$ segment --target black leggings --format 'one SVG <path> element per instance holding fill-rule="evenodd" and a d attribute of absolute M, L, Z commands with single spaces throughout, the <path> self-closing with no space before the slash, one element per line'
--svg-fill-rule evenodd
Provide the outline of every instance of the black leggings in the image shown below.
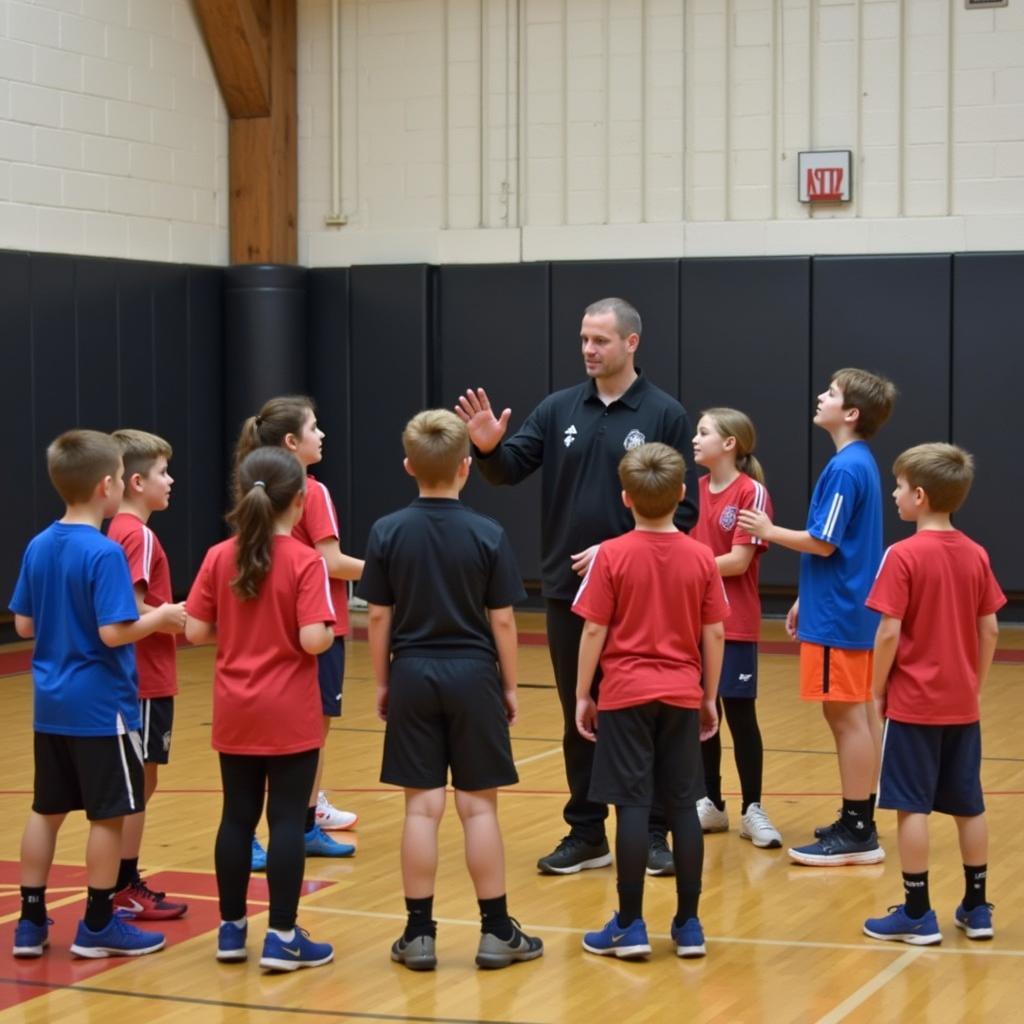
<path fill-rule="evenodd" d="M 756 715 L 756 701 L 752 698 L 724 698 L 716 702 L 721 726 L 724 705 L 724 718 L 728 725 L 733 739 L 735 760 L 740 780 L 742 796 L 742 813 L 753 802 L 760 803 L 762 794 L 763 760 L 763 745 Z M 718 804 L 722 804 L 721 787 L 721 728 L 712 737 L 701 744 L 702 755 L 707 796 Z"/>
<path fill-rule="evenodd" d="M 270 894 L 269 927 L 286 931 L 294 928 L 305 863 L 305 819 L 309 795 L 315 778 L 319 749 L 314 749 L 296 754 L 268 756 L 219 754 L 223 789 L 223 809 L 215 847 L 215 864 L 222 921 L 236 921 L 246 917 L 246 896 L 251 870 L 251 842 L 263 810 L 264 794 L 269 790 L 267 813 L 270 835 L 267 853 L 267 877 Z"/>

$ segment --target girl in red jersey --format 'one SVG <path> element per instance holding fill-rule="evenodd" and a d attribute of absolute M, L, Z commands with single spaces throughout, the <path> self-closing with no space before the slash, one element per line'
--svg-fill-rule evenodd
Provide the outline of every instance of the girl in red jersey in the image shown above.
<path fill-rule="evenodd" d="M 759 558 L 767 545 L 738 526 L 738 512 L 749 507 L 772 513 L 763 471 L 753 454 L 757 436 L 751 420 L 738 410 L 718 406 L 702 412 L 693 441 L 694 461 L 710 471 L 700 479 L 699 521 L 690 535 L 713 549 L 732 610 L 725 622 L 725 651 L 719 689 L 719 719 L 723 712 L 733 738 L 735 759 L 742 789 L 742 827 L 739 835 L 761 848 L 780 848 L 782 839 L 761 806 L 763 746 L 755 709 L 757 690 L 757 651 L 761 614 L 758 590 Z M 728 831 L 729 821 L 721 791 L 721 741 L 719 732 L 701 744 L 707 794 L 697 805 L 704 832 Z"/>
<path fill-rule="evenodd" d="M 224 804 L 214 852 L 221 913 L 217 958 L 226 962 L 246 959 L 246 893 L 251 870 L 250 843 L 268 789 L 267 814 L 270 830 L 267 870 L 270 893 L 269 926 L 260 963 L 267 970 L 291 970 L 328 963 L 334 956 L 330 944 L 313 942 L 295 923 L 305 860 L 303 821 L 322 743 L 316 656 L 332 644 L 334 616 L 324 559 L 290 535 L 304 508 L 305 473 L 298 461 L 283 449 L 261 448 L 244 459 L 237 470 L 237 504 L 228 518 L 237 535 L 209 549 L 187 599 L 186 635 L 191 643 L 216 642 L 212 745 L 219 752 Z"/>

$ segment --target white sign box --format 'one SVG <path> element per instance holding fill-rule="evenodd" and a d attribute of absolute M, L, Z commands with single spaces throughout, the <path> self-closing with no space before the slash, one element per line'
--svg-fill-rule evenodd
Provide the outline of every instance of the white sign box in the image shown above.
<path fill-rule="evenodd" d="M 824 202 L 846 202 L 852 198 L 852 154 L 850 150 L 832 150 L 828 151 L 803 151 L 798 153 L 798 189 L 799 201 L 807 203 Z"/>

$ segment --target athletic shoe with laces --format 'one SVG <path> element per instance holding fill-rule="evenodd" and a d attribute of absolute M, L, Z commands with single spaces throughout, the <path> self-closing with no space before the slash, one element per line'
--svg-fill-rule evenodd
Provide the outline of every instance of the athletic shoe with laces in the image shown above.
<path fill-rule="evenodd" d="M 510 939 L 503 939 L 492 933 L 484 932 L 481 936 L 475 961 L 478 967 L 489 969 L 500 969 L 517 962 L 532 960 L 540 957 L 543 952 L 543 944 L 540 938 L 528 936 L 523 932 L 517 920 L 511 917 L 513 931 Z"/>
<path fill-rule="evenodd" d="M 844 825 L 815 843 L 787 850 L 789 857 L 797 863 L 812 866 L 829 866 L 864 865 L 881 863 L 885 858 L 885 852 L 879 845 L 876 832 L 872 831 L 862 840 L 856 838 Z"/>
<path fill-rule="evenodd" d="M 652 952 L 645 924 L 641 918 L 637 918 L 624 928 L 619 922 L 619 912 L 615 911 L 604 927 L 599 931 L 585 933 L 581 944 L 585 951 L 598 955 L 629 959 L 646 957 Z"/>
<path fill-rule="evenodd" d="M 333 857 L 337 858 L 354 856 L 356 846 L 345 843 L 340 843 L 328 836 L 317 824 L 305 834 L 305 850 L 306 856 L 319 857 Z"/>
<path fill-rule="evenodd" d="M 406 941 L 404 934 L 392 944 L 390 955 L 392 961 L 402 964 L 411 970 L 418 971 L 434 970 L 437 966 L 436 947 L 435 937 L 430 935 L 419 935 Z"/>
<path fill-rule="evenodd" d="M 262 872 L 266 871 L 267 863 L 267 854 L 266 850 L 262 845 L 254 834 L 252 838 L 251 855 L 251 871 L 256 872 Z"/>
<path fill-rule="evenodd" d="M 905 905 L 889 907 L 889 913 L 886 917 L 866 919 L 863 926 L 864 933 L 872 938 L 889 941 L 899 941 L 912 945 L 928 945 L 941 943 L 942 937 L 934 910 L 929 909 L 923 917 L 915 919 L 907 915 Z"/>
<path fill-rule="evenodd" d="M 697 803 L 697 810 L 702 832 L 709 833 L 727 832 L 729 828 L 728 814 L 724 807 L 720 811 L 709 797 L 703 797 Z"/>
<path fill-rule="evenodd" d="M 541 874 L 572 874 L 587 869 L 604 867 L 612 863 L 612 859 L 607 840 L 603 839 L 597 844 L 590 843 L 570 833 L 562 839 L 554 851 L 538 860 L 537 867 Z"/>
<path fill-rule="evenodd" d="M 17 923 L 14 936 L 13 951 L 13 956 L 17 958 L 36 958 L 42 956 L 45 948 L 49 943 L 48 936 L 48 929 L 53 923 L 53 919 L 47 918 L 44 924 L 38 925 L 26 919 L 20 919 Z"/>
<path fill-rule="evenodd" d="M 674 875 L 675 868 L 673 855 L 667 843 L 667 839 L 664 835 L 654 834 L 650 838 L 646 870 L 646 874 L 653 876 L 667 876 Z"/>
<path fill-rule="evenodd" d="M 992 920 L 993 905 L 989 903 L 981 904 L 967 911 L 962 903 L 957 906 L 954 918 L 956 927 L 964 931 L 968 939 L 977 940 L 985 940 L 992 939 L 994 935 Z"/>
<path fill-rule="evenodd" d="M 331 804 L 324 792 L 319 791 L 315 814 L 315 824 L 325 831 L 336 831 L 352 829 L 358 821 L 358 817 L 355 813 L 338 809 Z"/>
<path fill-rule="evenodd" d="M 88 958 L 101 958 L 113 956 L 139 956 L 153 953 L 163 948 L 165 944 L 165 938 L 162 933 L 146 932 L 135 927 L 123 917 L 114 915 L 105 928 L 97 932 L 88 928 L 83 920 L 79 922 L 74 942 L 70 948 L 71 953 L 79 957 Z"/>
<path fill-rule="evenodd" d="M 838 818 L 829 825 L 816 827 L 813 832 L 815 838 L 819 840 L 835 833 L 836 830 L 842 827 L 842 822 L 841 817 L 842 813 L 841 809 L 837 812 Z"/>
<path fill-rule="evenodd" d="M 697 917 L 687 919 L 680 927 L 676 925 L 674 917 L 670 926 L 671 938 L 675 944 L 677 956 L 683 958 L 698 958 L 706 955 L 706 949 L 704 931 Z"/>
<path fill-rule="evenodd" d="M 782 844 L 782 836 L 773 825 L 760 803 L 752 802 L 742 816 L 740 837 L 751 841 L 754 846 L 761 848 L 780 848 Z"/>
<path fill-rule="evenodd" d="M 240 926 L 232 922 L 222 922 L 219 927 L 218 936 L 217 960 L 223 962 L 239 962 L 247 959 L 246 941 L 247 937 L 247 921 Z"/>
<path fill-rule="evenodd" d="M 334 949 L 329 943 L 318 943 L 311 940 L 307 931 L 296 926 L 291 940 L 285 940 L 275 933 L 268 931 L 266 936 L 260 961 L 260 967 L 269 971 L 294 971 L 301 968 L 322 966 L 334 959 Z"/>
<path fill-rule="evenodd" d="M 165 893 L 151 890 L 142 877 L 137 877 L 134 881 L 114 895 L 113 904 L 115 912 L 120 912 L 138 920 L 168 920 L 183 917 L 188 909 L 187 904 L 168 901 Z"/>

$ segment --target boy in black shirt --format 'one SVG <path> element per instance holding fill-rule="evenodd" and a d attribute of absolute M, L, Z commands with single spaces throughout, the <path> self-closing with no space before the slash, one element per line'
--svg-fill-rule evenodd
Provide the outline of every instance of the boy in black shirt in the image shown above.
<path fill-rule="evenodd" d="M 475 963 L 481 967 L 498 968 L 542 955 L 542 940 L 525 935 L 506 911 L 503 844 L 497 817 L 497 788 L 519 781 L 511 754 L 509 727 L 516 719 L 517 638 L 512 603 L 526 596 L 511 548 L 501 525 L 463 506 L 458 498 L 470 471 L 469 434 L 457 415 L 445 410 L 426 410 L 410 420 L 403 433 L 406 471 L 418 481 L 419 498 L 406 508 L 378 520 L 370 531 L 364 572 L 356 592 L 369 603 L 369 642 L 377 689 L 378 714 L 387 724 L 380 781 L 404 787 L 407 802 L 400 857 L 409 920 L 402 936 L 392 946 L 391 959 L 417 971 L 435 968 L 436 923 L 432 918 L 439 826 L 444 810 L 449 766 L 457 809 L 466 835 L 466 858 L 481 910 L 482 932 Z"/>

